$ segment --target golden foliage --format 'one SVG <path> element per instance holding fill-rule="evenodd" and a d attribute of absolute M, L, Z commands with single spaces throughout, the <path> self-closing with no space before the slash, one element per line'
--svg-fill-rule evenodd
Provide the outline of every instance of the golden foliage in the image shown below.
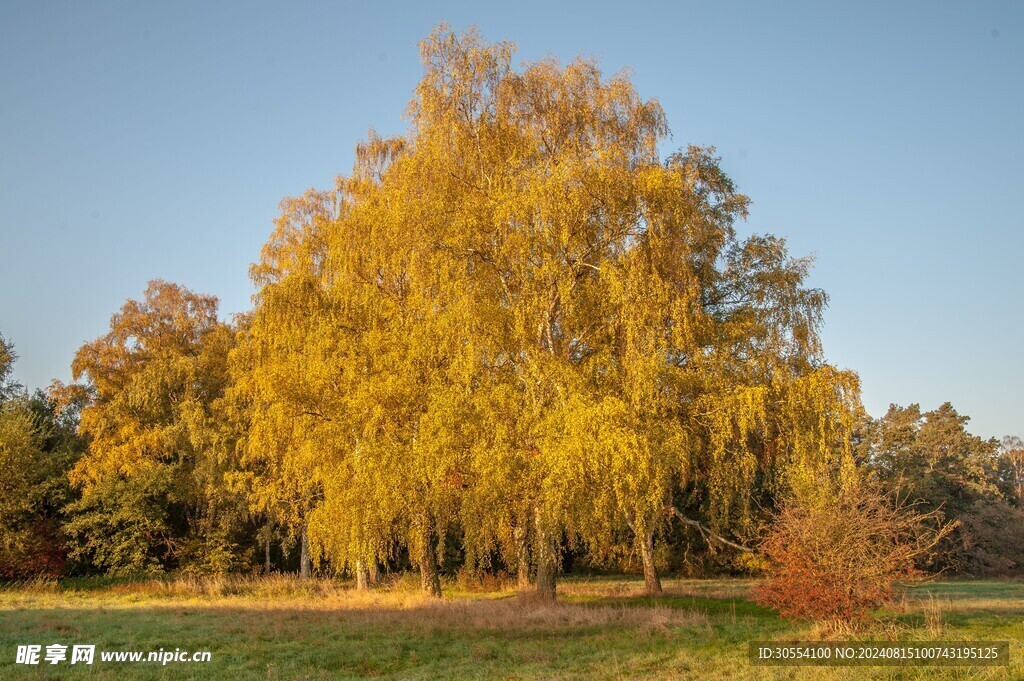
<path fill-rule="evenodd" d="M 445 533 L 461 527 L 469 560 L 484 562 L 495 548 L 511 563 L 529 541 L 539 564 L 562 532 L 599 550 L 627 527 L 640 538 L 649 538 L 667 518 L 673 496 L 700 487 L 710 516 L 726 519 L 768 467 L 785 462 L 797 469 L 828 458 L 844 443 L 857 402 L 856 378 L 821 364 L 817 331 L 826 296 L 803 285 L 810 262 L 789 257 L 783 241 L 766 235 L 739 239 L 733 224 L 746 216 L 748 199 L 737 192 L 710 148 L 691 147 L 661 160 L 658 147 L 669 131 L 658 102 L 642 99 L 626 73 L 605 77 L 594 62 L 580 59 L 563 66 L 551 59 L 513 68 L 513 45 L 486 43 L 474 30 L 458 35 L 442 25 L 421 44 L 424 73 L 407 111 L 411 126 L 405 135 L 383 138 L 373 132 L 357 147 L 355 167 L 330 190 L 282 202 L 282 215 L 251 276 L 259 287 L 256 308 L 234 354 L 235 394 L 251 421 L 241 457 L 250 471 L 253 506 L 293 528 L 307 527 L 319 555 L 341 570 L 383 557 L 401 543 L 429 570 Z"/>

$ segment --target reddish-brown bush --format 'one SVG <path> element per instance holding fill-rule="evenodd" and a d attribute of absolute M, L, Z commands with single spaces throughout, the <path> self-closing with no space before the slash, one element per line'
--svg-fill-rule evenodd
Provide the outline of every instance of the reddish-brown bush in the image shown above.
<path fill-rule="evenodd" d="M 786 503 L 776 515 L 774 524 L 762 543 L 762 550 L 769 563 L 767 576 L 754 592 L 756 600 L 790 618 L 854 624 L 894 598 L 898 584 L 921 578 L 923 574 L 914 565 L 926 553 L 953 528 L 936 524 L 934 514 L 923 514 L 899 503 L 862 481 L 847 485 L 834 494 L 817 494 L 807 498 L 796 498 Z"/>

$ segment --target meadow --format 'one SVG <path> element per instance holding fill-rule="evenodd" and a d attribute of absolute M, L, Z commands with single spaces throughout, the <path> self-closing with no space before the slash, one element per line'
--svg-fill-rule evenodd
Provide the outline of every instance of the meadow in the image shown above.
<path fill-rule="evenodd" d="M 624 578 L 567 578 L 560 583 L 558 603 L 543 604 L 499 584 L 448 583 L 443 600 L 423 596 L 414 581 L 399 579 L 368 592 L 357 592 L 344 582 L 275 576 L 214 578 L 72 579 L 11 584 L 0 589 L 0 679 L 347 679 L 370 678 L 433 679 L 925 679 L 1024 679 L 1024 583 L 1005 581 L 939 581 L 914 588 L 862 632 L 839 634 L 817 625 L 788 622 L 749 601 L 750 580 L 665 580 L 666 594 L 656 600 L 642 596 L 643 581 Z M 875 640 L 1011 640 L 1011 667 L 755 667 L 747 660 L 747 641 L 824 638 Z M 97 654 L 93 665 L 15 665 L 18 644 L 96 644 Z M 161 650 L 211 651 L 210 662 L 101 662 L 98 651 Z"/>

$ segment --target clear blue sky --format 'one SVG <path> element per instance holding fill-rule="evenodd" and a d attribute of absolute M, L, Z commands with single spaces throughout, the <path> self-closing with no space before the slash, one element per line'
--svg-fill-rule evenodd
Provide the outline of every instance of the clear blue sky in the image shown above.
<path fill-rule="evenodd" d="M 1020 206 L 1024 183 L 1024 2 L 734 3 L 637 2 L 291 3 L 48 2 L 0 0 L 0 332 L 17 346 L 16 378 L 33 388 L 70 376 L 70 360 L 79 344 L 100 335 L 125 298 L 140 296 L 148 279 L 162 277 L 220 297 L 225 314 L 247 309 L 252 291 L 246 272 L 271 228 L 279 198 L 329 183 L 351 167 L 353 145 L 371 125 L 386 134 L 405 129 L 401 115 L 420 73 L 416 44 L 441 19 L 460 29 L 476 23 L 487 38 L 518 42 L 520 58 L 596 56 L 608 73 L 629 66 L 643 95 L 661 100 L 673 132 L 672 146 L 715 144 L 727 170 L 755 203 L 746 229 L 785 235 L 794 253 L 818 255 L 813 282 L 831 293 L 824 338 L 829 359 L 860 372 L 868 411 L 880 416 L 890 402 L 933 408 L 947 399 L 972 418 L 971 429 L 982 436 L 1024 433 L 1024 304 L 1024 233 Z"/>

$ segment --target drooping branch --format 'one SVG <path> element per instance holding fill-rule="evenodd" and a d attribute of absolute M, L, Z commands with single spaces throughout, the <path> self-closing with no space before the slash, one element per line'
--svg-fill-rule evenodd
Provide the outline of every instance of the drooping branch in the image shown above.
<path fill-rule="evenodd" d="M 707 526 L 686 516 L 674 506 L 670 506 L 667 510 L 684 523 L 696 527 L 706 539 L 711 538 L 728 546 L 744 552 L 753 553 L 754 549 L 748 547 L 729 540 L 714 532 Z"/>

